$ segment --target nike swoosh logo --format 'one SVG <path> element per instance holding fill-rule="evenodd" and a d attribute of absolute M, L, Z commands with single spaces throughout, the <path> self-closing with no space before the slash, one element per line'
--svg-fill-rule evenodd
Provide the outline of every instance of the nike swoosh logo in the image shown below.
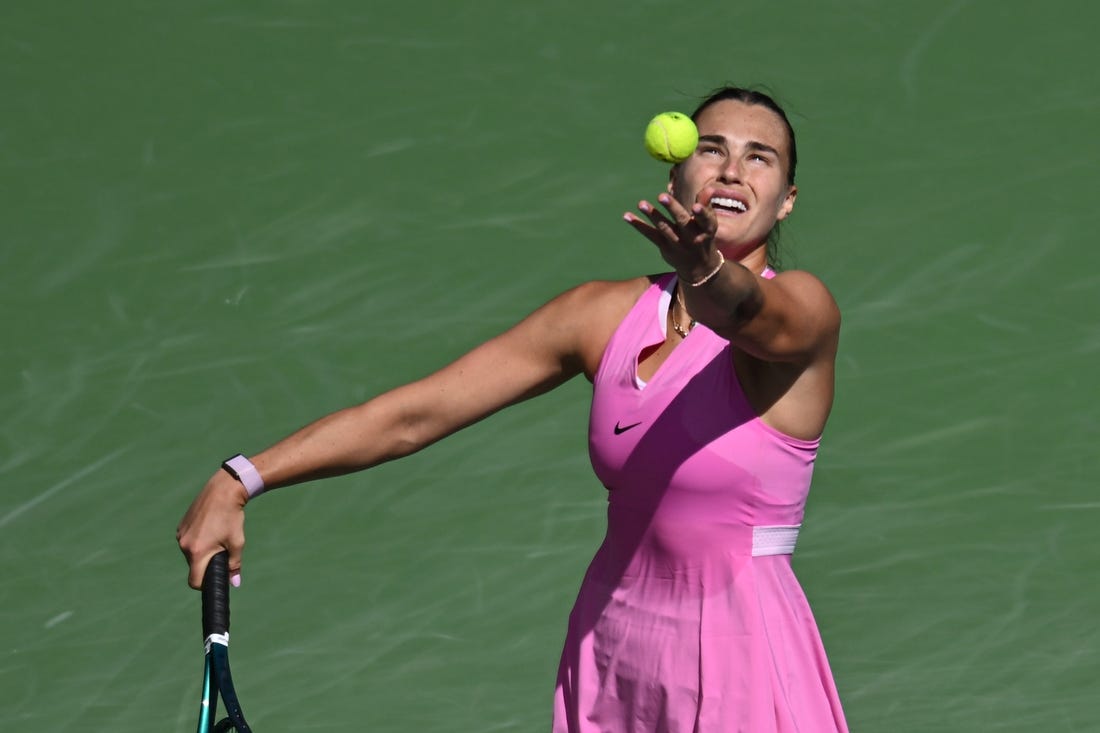
<path fill-rule="evenodd" d="M 614 428 L 614 434 L 619 435 L 625 432 L 642 424 L 641 422 L 637 422 L 626 426 L 622 426 L 617 422 Z"/>

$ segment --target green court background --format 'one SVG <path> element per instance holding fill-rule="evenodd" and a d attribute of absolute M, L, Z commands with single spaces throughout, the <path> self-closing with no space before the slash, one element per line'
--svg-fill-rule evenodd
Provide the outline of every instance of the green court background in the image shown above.
<path fill-rule="evenodd" d="M 101 2 L 6 2 L 0 10 L 0 136 L 3 328 L 0 465 L 0 730 L 192 731 L 201 669 L 197 595 L 188 589 L 173 529 L 192 496 L 228 453 L 256 451 L 312 418 L 433 370 L 577 282 L 662 270 L 653 248 L 621 223 L 620 214 L 661 189 L 667 171 L 641 152 L 641 127 L 655 111 L 690 108 L 697 96 L 726 81 L 767 85 L 788 107 L 800 138 L 799 205 L 785 232 L 787 264 L 820 274 L 845 312 L 836 412 L 827 432 L 795 564 L 818 618 L 853 731 L 1100 731 L 1100 593 L 1097 589 L 1096 494 L 1100 335 L 1097 179 L 1100 96 L 1094 33 L 1100 13 L 1088 2 L 543 2 Z M 244 587 L 234 593 L 233 659 L 242 701 L 256 731 L 547 731 L 559 644 L 580 575 L 602 535 L 604 496 L 586 461 L 587 385 L 581 380 L 375 472 L 274 493 L 250 506 Z"/>

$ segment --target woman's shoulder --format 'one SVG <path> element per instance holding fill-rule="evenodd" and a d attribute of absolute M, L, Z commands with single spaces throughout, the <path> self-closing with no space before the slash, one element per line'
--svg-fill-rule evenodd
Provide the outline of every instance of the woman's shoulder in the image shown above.
<path fill-rule="evenodd" d="M 572 332 L 585 363 L 585 370 L 591 377 L 612 335 L 637 301 L 641 298 L 648 288 L 659 280 L 659 276 L 643 276 L 620 280 L 594 280 L 582 283 L 565 292 L 554 300 L 555 313 L 553 319 L 560 327 Z"/>
<path fill-rule="evenodd" d="M 591 280 L 578 285 L 572 290 L 581 293 L 584 297 L 603 298 L 627 297 L 631 295 L 637 297 L 651 285 L 660 280 L 661 275 L 646 275 L 620 279 L 607 279 Z"/>
<path fill-rule="evenodd" d="M 827 330 L 834 331 L 839 328 L 840 316 L 839 308 L 833 295 L 824 282 L 814 274 L 801 270 L 787 270 L 779 273 L 770 281 L 783 290 L 786 295 L 798 304 L 802 311 L 813 315 L 827 325 Z"/>
<path fill-rule="evenodd" d="M 619 280 L 594 280 L 583 282 L 560 293 L 542 306 L 535 314 L 543 314 L 564 327 L 574 323 L 579 327 L 589 327 L 607 317 L 619 321 L 651 285 L 659 280 L 659 276 L 642 276 Z"/>
<path fill-rule="evenodd" d="M 661 273 L 614 280 L 593 280 L 582 283 L 574 288 L 569 292 L 579 299 L 598 302 L 627 300 L 632 302 L 637 300 L 648 288 L 662 282 L 669 277 L 671 273 Z"/>
<path fill-rule="evenodd" d="M 607 320 L 616 325 L 647 290 L 662 279 L 663 275 L 648 275 L 616 280 L 591 280 L 576 286 L 562 296 L 573 307 L 584 313 L 587 319 Z"/>

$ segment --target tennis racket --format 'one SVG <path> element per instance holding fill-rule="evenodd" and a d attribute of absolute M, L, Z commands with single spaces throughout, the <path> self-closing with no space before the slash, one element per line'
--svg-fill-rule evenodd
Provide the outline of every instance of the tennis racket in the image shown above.
<path fill-rule="evenodd" d="M 202 621 L 205 652 L 204 678 L 202 688 L 202 698 L 197 733 L 222 733 L 233 730 L 239 733 L 251 733 L 251 729 L 244 719 L 231 677 L 228 656 L 229 607 L 229 586 L 228 553 L 223 550 L 211 559 L 205 572 L 202 584 Z M 219 694 L 224 703 L 227 717 L 215 723 Z"/>

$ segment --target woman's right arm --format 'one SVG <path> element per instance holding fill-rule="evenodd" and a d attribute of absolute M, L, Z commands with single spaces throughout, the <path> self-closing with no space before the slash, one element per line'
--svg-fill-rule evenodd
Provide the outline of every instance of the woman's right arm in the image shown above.
<path fill-rule="evenodd" d="M 394 389 L 365 402 L 325 416 L 250 458 L 268 490 L 365 469 L 415 452 L 507 406 L 548 391 L 582 372 L 593 374 L 610 333 L 632 300 L 638 284 L 620 283 L 588 283 L 559 296 L 504 333 L 483 344 L 430 376 Z M 238 577 L 244 541 L 244 506 L 249 497 L 242 484 L 221 469 L 212 476 L 186 512 L 177 529 L 177 540 L 190 566 L 189 585 L 198 589 L 209 558 L 222 549 L 228 550 L 230 574 Z"/>

